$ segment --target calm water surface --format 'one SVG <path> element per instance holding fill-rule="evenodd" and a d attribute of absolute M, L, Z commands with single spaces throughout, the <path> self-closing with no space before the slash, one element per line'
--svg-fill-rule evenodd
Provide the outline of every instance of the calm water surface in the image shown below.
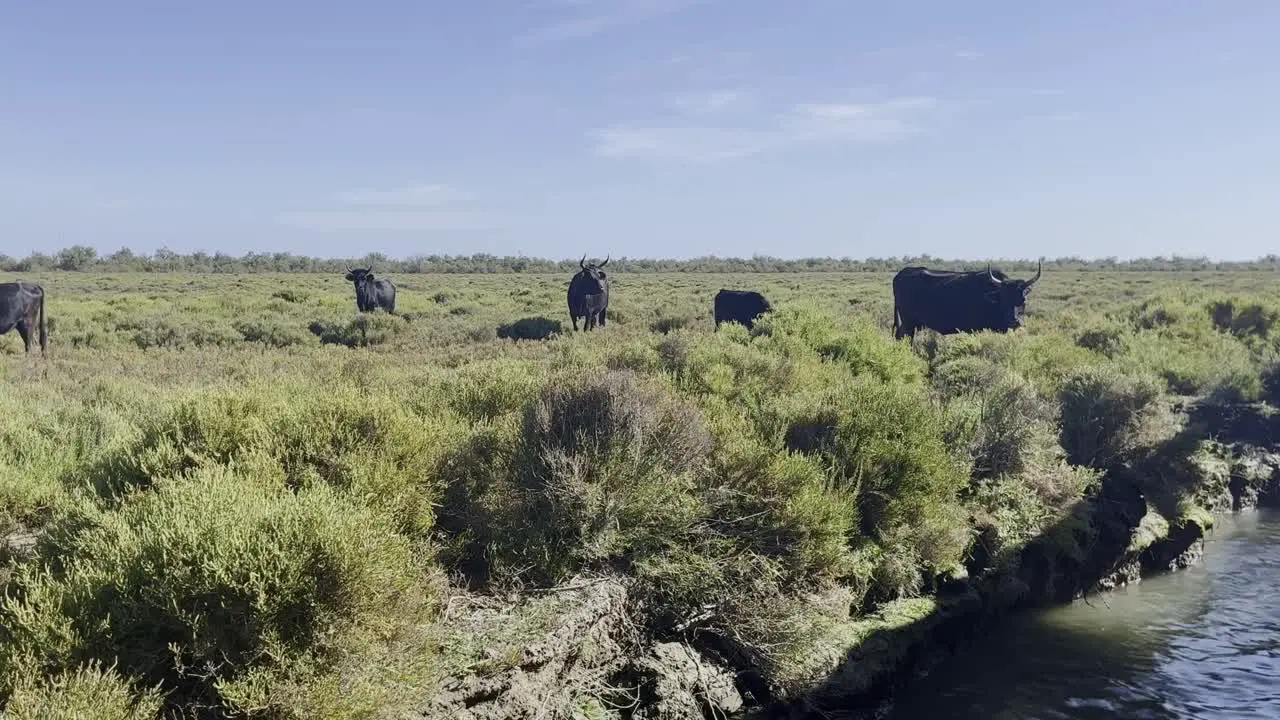
<path fill-rule="evenodd" d="M 1207 541 L 1205 562 L 1188 570 L 1145 580 L 1137 585 L 1090 600 L 1017 617 L 900 693 L 890 720 L 1047 720 L 1111 718 L 1150 720 L 1280 718 L 1280 512 L 1262 511 L 1221 519 Z"/>

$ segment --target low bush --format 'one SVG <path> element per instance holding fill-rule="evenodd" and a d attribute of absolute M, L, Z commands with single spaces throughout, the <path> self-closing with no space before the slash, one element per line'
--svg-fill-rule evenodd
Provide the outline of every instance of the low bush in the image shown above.
<path fill-rule="evenodd" d="M 278 290 L 272 293 L 271 297 L 279 299 L 289 303 L 294 303 L 298 304 L 305 303 L 309 300 L 309 296 L 305 293 L 293 290 L 285 289 L 283 290 Z"/>
<path fill-rule="evenodd" d="M 269 347 L 282 348 L 305 344 L 309 341 L 314 342 L 301 328 L 288 325 L 282 322 L 275 322 L 263 320 L 239 322 L 235 328 L 246 341 L 261 343 Z"/>
<path fill-rule="evenodd" d="M 322 700 L 296 681 L 325 676 L 423 616 L 435 602 L 409 546 L 382 516 L 321 486 L 297 494 L 244 479 L 225 469 L 206 469 L 187 480 L 166 480 L 111 512 L 86 514 L 55 522 L 41 541 L 40 562 L 20 567 L 14 578 L 20 590 L 0 604 L 4 641 L 0 646 L 0 678 L 19 678 L 35 658 L 40 671 L 54 678 L 88 661 L 115 662 L 120 673 L 162 688 L 171 707 L 213 706 L 232 714 L 253 709 L 280 717 L 315 717 Z"/>
<path fill-rule="evenodd" d="M 929 400 L 925 386 L 884 384 L 869 377 L 860 377 L 824 396 L 794 397 L 788 433 L 794 435 L 798 425 L 819 429 L 829 439 L 819 445 L 819 452 L 829 465 L 836 483 L 857 498 L 858 525 L 863 536 L 876 542 L 885 553 L 877 566 L 877 580 L 886 598 L 913 593 L 919 586 L 919 577 L 951 571 L 958 562 L 969 540 L 963 512 L 956 499 L 967 481 L 968 465 L 945 444 L 946 418 L 941 408 Z M 889 571 L 891 563 L 899 563 L 902 569 Z"/>
<path fill-rule="evenodd" d="M 314 321 L 309 327 L 310 331 L 319 338 L 322 344 L 335 344 L 353 348 L 385 344 L 404 332 L 407 326 L 403 318 L 380 312 L 359 315 L 347 322 L 336 321 Z"/>
<path fill-rule="evenodd" d="M 656 333 L 665 334 L 688 327 L 692 322 L 692 318 L 685 316 L 664 316 L 652 322 L 649 327 L 650 331 Z"/>
<path fill-rule="evenodd" d="M 696 409 L 683 404 L 658 385 L 643 381 L 627 371 L 612 371 L 603 375 L 555 376 L 524 413 L 524 466 L 517 477 L 528 502 L 527 526 L 522 533 L 520 555 L 532 550 L 538 554 L 526 560 L 552 581 L 575 569 L 658 552 L 678 539 L 700 511 L 694 489 L 712 443 Z"/>
<path fill-rule="evenodd" d="M 1131 374 L 1109 367 L 1098 367 L 1079 372 L 1068 378 L 1060 394 L 1062 419 L 1061 444 L 1073 464 L 1106 470 L 1139 449 L 1144 443 L 1144 424 L 1159 412 L 1158 403 L 1163 400 L 1162 383 L 1148 374 Z"/>
<path fill-rule="evenodd" d="M 325 484 L 352 494 L 386 510 L 406 533 L 420 537 L 429 531 L 433 516 L 432 505 L 441 493 L 440 468 L 454 446 L 466 438 L 461 419 L 447 415 L 423 416 L 412 413 L 391 397 L 367 397 L 348 390 L 325 394 L 275 392 L 259 387 L 197 393 L 146 421 L 138 438 L 104 456 L 92 473 L 103 496 L 114 496 L 199 468 L 247 464 L 257 469 L 263 479 L 273 477 L 295 489 Z"/>
<path fill-rule="evenodd" d="M 161 695 L 153 689 L 140 690 L 109 667 L 94 661 L 44 679 L 35 672 L 21 672 L 17 679 L 8 683 L 10 695 L 3 715 L 11 720 L 81 720 L 85 718 L 101 718 L 113 720 L 153 720 L 160 715 L 162 707 Z M 32 667 L 38 662 L 32 657 Z"/>
<path fill-rule="evenodd" d="M 118 328 L 131 332 L 132 343 L 142 349 L 160 348 L 165 349 L 180 349 L 230 346 L 241 341 L 240 335 L 230 328 L 217 325 L 186 324 L 165 318 L 144 318 L 123 323 Z"/>

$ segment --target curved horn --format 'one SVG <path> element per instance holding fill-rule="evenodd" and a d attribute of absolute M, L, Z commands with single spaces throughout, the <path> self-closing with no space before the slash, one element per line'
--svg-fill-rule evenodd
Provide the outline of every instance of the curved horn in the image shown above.
<path fill-rule="evenodd" d="M 1042 274 L 1042 268 L 1043 258 L 1040 258 L 1038 262 L 1037 272 L 1027 283 L 1028 287 L 1035 284 L 1040 278 Z"/>
<path fill-rule="evenodd" d="M 585 270 L 585 253 L 584 255 L 580 261 L 580 268 Z"/>
<path fill-rule="evenodd" d="M 992 272 L 990 263 L 988 263 L 987 268 L 987 273 L 989 280 L 994 284 L 999 285 L 1003 282 L 994 276 Z"/>
<path fill-rule="evenodd" d="M 606 258 L 598 267 L 603 268 L 608 263 L 610 255 L 607 255 Z"/>

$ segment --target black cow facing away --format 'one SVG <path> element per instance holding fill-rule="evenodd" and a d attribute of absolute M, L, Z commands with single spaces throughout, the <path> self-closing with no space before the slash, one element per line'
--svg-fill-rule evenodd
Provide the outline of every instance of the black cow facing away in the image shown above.
<path fill-rule="evenodd" d="M 578 330 L 578 318 L 584 318 L 584 331 L 594 329 L 597 324 L 603 329 L 606 324 L 606 312 L 608 304 L 608 278 L 603 269 L 609 260 L 608 256 L 599 265 L 585 263 L 585 254 L 580 263 L 580 271 L 573 276 L 569 284 L 567 299 L 569 312 L 574 330 Z"/>
<path fill-rule="evenodd" d="M 42 357 L 47 353 L 47 329 L 45 315 L 45 293 L 39 284 L 25 282 L 0 283 L 0 336 L 16 328 L 24 343 L 25 352 L 30 353 L 32 349 L 33 334 L 38 330 Z"/>
<path fill-rule="evenodd" d="M 372 312 L 379 308 L 385 309 L 388 313 L 393 313 L 395 309 L 396 289 L 394 284 L 389 280 L 376 278 L 371 268 L 365 269 L 349 269 L 345 277 L 348 281 L 353 282 L 356 293 L 356 302 L 359 312 Z"/>
<path fill-rule="evenodd" d="M 917 329 L 927 328 L 942 334 L 988 330 L 1007 332 L 1021 327 L 1027 296 L 1042 274 L 1042 259 L 1035 275 L 1028 280 L 1011 279 L 998 270 L 988 269 L 968 272 L 936 271 L 916 266 L 903 268 L 893 278 L 892 285 L 894 300 L 894 339 L 913 335 Z"/>
<path fill-rule="evenodd" d="M 716 329 L 724 322 L 738 322 L 750 330 L 753 326 L 755 321 L 760 315 L 771 311 L 772 307 L 766 298 L 758 292 L 724 289 L 720 289 L 714 298 L 714 317 Z"/>

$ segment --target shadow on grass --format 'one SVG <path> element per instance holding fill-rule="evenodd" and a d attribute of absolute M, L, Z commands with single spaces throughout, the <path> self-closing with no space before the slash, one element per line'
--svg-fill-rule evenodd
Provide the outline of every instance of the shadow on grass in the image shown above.
<path fill-rule="evenodd" d="M 504 339 L 527 340 L 544 340 L 562 332 L 562 325 L 559 321 L 543 317 L 526 317 L 511 323 L 500 325 L 497 329 L 497 337 Z"/>

